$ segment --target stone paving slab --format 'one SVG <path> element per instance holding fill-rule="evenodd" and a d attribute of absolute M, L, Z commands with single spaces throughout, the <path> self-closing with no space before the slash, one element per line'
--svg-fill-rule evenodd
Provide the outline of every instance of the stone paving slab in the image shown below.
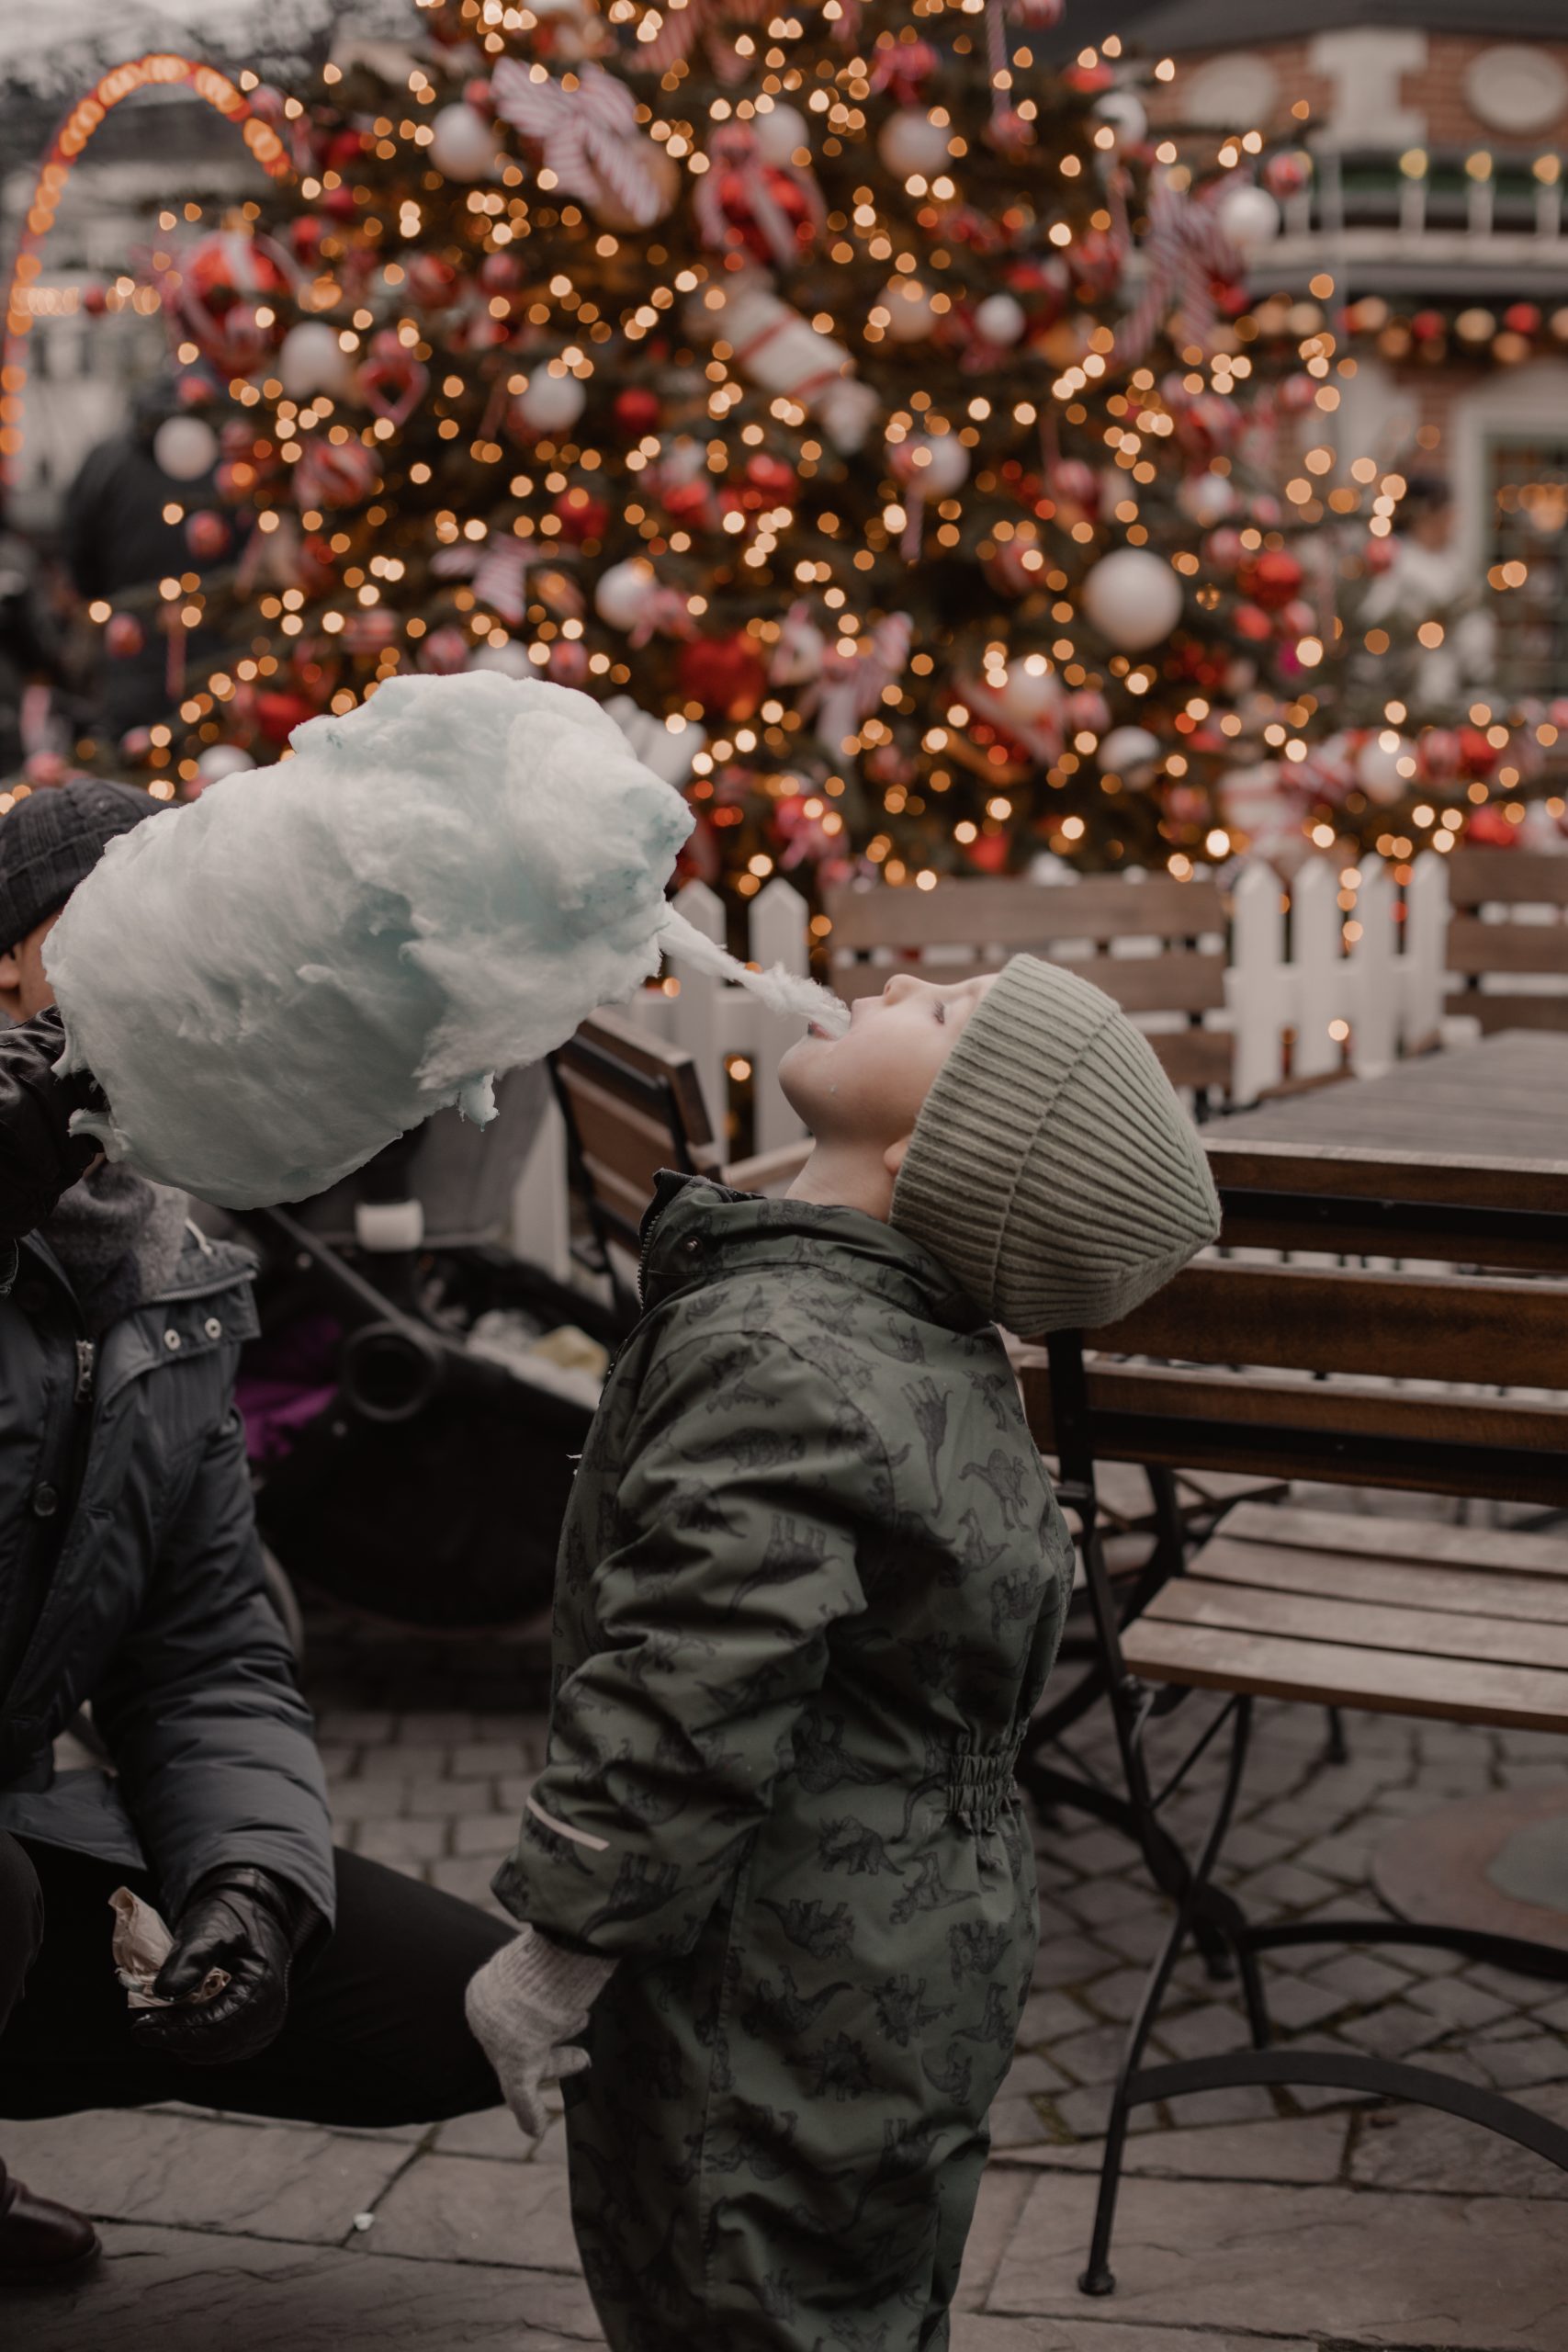
<path fill-rule="evenodd" d="M 1342 2112 L 1240 2124 L 1165 2130 L 1129 2139 L 1123 2164 L 1124 2174 L 1196 2179 L 1329 2184 L 1342 2177 L 1350 2119 Z M 1086 2142 L 1008 2152 L 1003 2161 L 1009 2166 L 1098 2173 L 1102 2161 L 1103 2141 Z"/>
<path fill-rule="evenodd" d="M 1568 2338 L 1568 2275 L 1558 2209 L 1536 2200 L 1410 2194 L 1388 2198 L 1340 2188 L 1250 2186 L 1244 2197 L 1224 2185 L 1134 2178 L 1122 2190 L 1112 2256 L 1117 2317 L 1150 2326 L 1301 2335 L 1342 2346 L 1420 2347 L 1420 2352 L 1561 2352 Z M 1092 2181 L 1055 2177 L 1037 2181 L 986 2302 L 993 2314 L 1077 2320 L 1093 2343 L 1076 2283 L 1088 2247 L 1094 2193 Z"/>
<path fill-rule="evenodd" d="M 1306 2339 L 1205 2332 L 1198 2335 L 1187 2329 L 1123 2324 L 1100 2316 L 1097 2306 L 1086 2302 L 1086 2317 L 1062 2322 L 1037 2319 L 1013 2320 L 981 2314 L 959 2314 L 953 2324 L 951 2352 L 1319 2352 L 1319 2346 Z"/>
<path fill-rule="evenodd" d="M 410 2143 L 297 2127 L 270 2128 L 186 2114 L 113 2111 L 0 2125 L 0 2153 L 9 2167 L 38 2188 L 96 2216 L 320 2245 L 340 2244 L 351 2229 L 355 2215 L 370 2209 L 414 2153 Z"/>
<path fill-rule="evenodd" d="M 6 2301 L 5 2342 L 20 2352 L 574 2352 L 604 2343 L 584 2288 L 576 2280 L 467 2264 L 402 2260 L 351 2250 L 313 2248 L 179 2230 L 114 2226 L 104 2232 L 106 2259 L 74 2287 L 59 2286 Z"/>
<path fill-rule="evenodd" d="M 581 2267 L 573 2237 L 565 2166 L 510 2164 L 457 2155 L 434 2154 L 423 2158 L 392 2186 L 374 2216 L 374 2244 L 377 2253 L 440 2260 L 468 2260 L 549 2272 L 579 2273 Z"/>

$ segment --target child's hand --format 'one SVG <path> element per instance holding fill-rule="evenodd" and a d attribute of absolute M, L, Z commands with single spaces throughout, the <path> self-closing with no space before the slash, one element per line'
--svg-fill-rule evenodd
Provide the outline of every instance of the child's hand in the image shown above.
<path fill-rule="evenodd" d="M 525 2131 L 534 2137 L 543 2136 L 547 2121 L 541 2097 L 542 2084 L 587 2069 L 591 2058 L 575 2039 L 586 2029 L 592 2007 L 616 1963 L 570 1951 L 528 1925 L 478 1972 L 467 1987 L 466 2012 L 469 2025 L 494 2066 L 505 2100 Z"/>

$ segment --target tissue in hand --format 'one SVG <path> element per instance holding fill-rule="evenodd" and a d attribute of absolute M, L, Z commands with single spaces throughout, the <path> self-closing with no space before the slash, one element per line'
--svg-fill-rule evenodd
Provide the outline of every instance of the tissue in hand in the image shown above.
<path fill-rule="evenodd" d="M 586 695 L 484 671 L 450 677 L 393 678 L 350 714 L 310 719 L 292 738 L 296 756 L 266 775 L 238 774 L 113 841 L 51 933 L 44 961 L 67 1027 L 66 1068 L 91 1068 L 110 1104 L 108 1116 L 78 1115 L 113 1158 L 220 1205 L 242 1207 L 310 1197 L 360 1165 L 393 1137 L 453 1102 L 481 1124 L 491 1116 L 493 1074 L 547 1054 L 596 1005 L 629 996 L 669 948 L 756 989 L 773 1006 L 839 1027 L 844 1009 L 822 989 L 785 973 L 749 973 L 682 922 L 662 894 L 694 818 L 680 795 L 636 759 L 616 723 Z"/>

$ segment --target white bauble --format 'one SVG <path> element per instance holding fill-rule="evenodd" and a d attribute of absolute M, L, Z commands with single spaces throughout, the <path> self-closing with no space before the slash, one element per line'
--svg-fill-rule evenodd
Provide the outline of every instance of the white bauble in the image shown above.
<path fill-rule="evenodd" d="M 1135 147 L 1144 140 L 1147 130 L 1146 113 L 1139 98 L 1131 90 L 1113 90 L 1106 93 L 1093 103 L 1092 112 L 1100 121 L 1109 125 L 1115 133 L 1118 149 Z"/>
<path fill-rule="evenodd" d="M 436 169 L 450 180 L 474 182 L 492 175 L 500 160 L 494 128 L 472 107 L 459 101 L 439 109 L 431 125 L 434 135 L 426 153 Z"/>
<path fill-rule="evenodd" d="M 256 764 L 251 754 L 238 745 L 220 743 L 210 746 L 199 754 L 197 763 L 197 779 L 198 787 L 203 788 L 230 775 L 253 769 Z"/>
<path fill-rule="evenodd" d="M 1002 684 L 996 689 L 996 698 L 1004 714 L 1016 724 L 1029 726 L 1037 723 L 1055 709 L 1060 699 L 1060 688 L 1051 672 L 1031 670 L 1021 662 L 1007 668 Z"/>
<path fill-rule="evenodd" d="M 975 328 L 985 342 L 999 346 L 1009 346 L 1017 343 L 1026 331 L 1027 316 L 1022 305 L 1012 295 L 1003 292 L 987 297 L 977 305 L 974 316 Z"/>
<path fill-rule="evenodd" d="M 1177 492 L 1178 503 L 1188 516 L 1204 530 L 1212 529 L 1235 514 L 1242 503 L 1241 493 L 1228 477 L 1204 472 L 1192 475 L 1182 481 Z"/>
<path fill-rule="evenodd" d="M 924 108 L 905 107 L 893 114 L 883 126 L 877 140 L 878 155 L 886 170 L 901 181 L 917 175 L 930 178 L 944 170 L 949 158 L 950 127 L 934 122 Z"/>
<path fill-rule="evenodd" d="M 1180 616 L 1183 602 L 1181 583 L 1167 561 L 1146 550 L 1126 548 L 1106 556 L 1093 566 L 1083 582 L 1081 603 L 1092 624 L 1110 642 L 1124 652 L 1142 651 L 1168 637 Z"/>
<path fill-rule="evenodd" d="M 352 375 L 350 357 L 340 346 L 337 332 L 322 321 L 307 321 L 295 324 L 285 335 L 277 355 L 275 369 L 286 395 L 298 401 L 321 391 L 335 397 L 347 391 Z"/>
<path fill-rule="evenodd" d="M 526 647 L 513 639 L 500 645 L 481 644 L 470 654 L 468 664 L 469 670 L 492 672 L 514 678 L 529 678 L 537 674 L 536 666 L 530 661 Z"/>
<path fill-rule="evenodd" d="M 1216 216 L 1220 226 L 1235 245 L 1245 249 L 1268 243 L 1280 232 L 1281 215 L 1276 200 L 1266 189 L 1248 183 L 1233 187 L 1217 204 Z"/>
<path fill-rule="evenodd" d="M 752 125 L 758 152 L 764 164 L 777 168 L 789 165 L 796 150 L 810 147 L 810 130 L 806 116 L 793 106 L 775 104 L 771 110 L 756 116 Z"/>
<path fill-rule="evenodd" d="M 182 414 L 170 417 L 157 427 L 152 443 L 152 456 L 161 471 L 175 481 L 187 482 L 198 480 L 211 471 L 220 456 L 218 438 L 210 424 L 198 416 Z"/>
<path fill-rule="evenodd" d="M 926 339 L 933 330 L 936 315 L 930 291 L 918 278 L 902 278 L 890 281 L 882 290 L 878 301 L 888 312 L 888 334 L 897 343 L 913 343 Z"/>
<path fill-rule="evenodd" d="M 1416 773 L 1414 746 L 1390 729 L 1370 737 L 1356 754 L 1355 768 L 1356 781 L 1371 800 L 1381 805 L 1391 805 L 1404 797 L 1411 788 Z M 1407 763 L 1406 770 L 1402 774 L 1400 762 Z M 1384 739 L 1393 736 L 1392 745 Z"/>
<path fill-rule="evenodd" d="M 594 592 L 594 606 L 599 616 L 607 626 L 621 631 L 630 631 L 643 618 L 657 590 L 657 580 L 652 566 L 642 559 L 631 558 L 610 568 L 600 579 Z"/>
<path fill-rule="evenodd" d="M 570 429 L 580 418 L 586 404 L 586 394 L 581 382 L 570 373 L 558 376 L 543 371 L 531 378 L 525 390 L 517 397 L 516 411 L 527 429 L 541 435 L 558 435 Z"/>
<path fill-rule="evenodd" d="M 1103 773 L 1123 775 L 1158 758 L 1161 751 L 1160 741 L 1151 731 L 1137 725 L 1124 724 L 1109 731 L 1100 741 L 1097 755 L 1100 766 Z"/>
<path fill-rule="evenodd" d="M 890 452 L 890 463 L 897 479 L 919 491 L 922 497 L 940 499 L 953 494 L 969 476 L 969 454 L 956 435 L 933 435 L 921 433 L 911 435 Z"/>

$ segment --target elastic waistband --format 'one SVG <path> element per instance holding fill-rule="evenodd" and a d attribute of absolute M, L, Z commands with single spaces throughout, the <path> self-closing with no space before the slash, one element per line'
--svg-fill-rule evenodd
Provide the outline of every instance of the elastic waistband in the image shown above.
<path fill-rule="evenodd" d="M 1012 1796 L 1017 1760 L 1021 1742 L 1016 1739 L 1001 1749 L 956 1752 L 949 1758 L 947 1801 L 950 1814 L 976 1828 L 991 1828 Z"/>

